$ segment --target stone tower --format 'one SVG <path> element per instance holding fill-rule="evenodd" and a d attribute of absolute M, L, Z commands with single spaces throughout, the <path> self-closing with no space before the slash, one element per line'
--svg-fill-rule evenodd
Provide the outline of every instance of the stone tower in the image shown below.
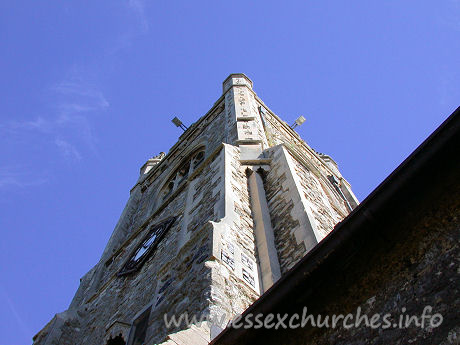
<path fill-rule="evenodd" d="M 315 152 L 284 122 L 267 107 L 255 94 L 252 81 L 243 74 L 232 74 L 223 82 L 223 93 L 208 112 L 186 130 L 167 154 L 162 153 L 146 162 L 140 170 L 140 177 L 131 190 L 128 202 L 98 263 L 84 276 L 68 310 L 55 316 L 34 338 L 34 344 L 98 344 L 102 345 L 145 344 L 207 344 L 236 315 L 242 312 L 332 230 L 358 203 L 349 184 L 341 175 L 335 162 L 328 156 Z M 165 320 L 182 316 L 181 323 L 167 326 Z M 204 317 L 209 321 L 199 323 Z"/>

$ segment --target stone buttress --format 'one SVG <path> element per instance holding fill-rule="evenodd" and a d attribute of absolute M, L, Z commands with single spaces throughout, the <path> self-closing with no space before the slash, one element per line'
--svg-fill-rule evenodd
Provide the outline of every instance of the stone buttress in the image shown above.
<path fill-rule="evenodd" d="M 141 169 L 141 175 L 132 189 L 127 204 L 99 261 L 82 279 L 68 310 L 55 316 L 34 338 L 34 344 L 99 344 L 103 345 L 132 344 L 206 344 L 222 330 L 231 319 L 242 312 L 333 229 L 358 203 L 348 183 L 341 175 L 335 162 L 328 156 L 315 152 L 284 122 L 259 99 L 252 89 L 252 81 L 243 74 L 232 74 L 223 82 L 223 94 L 209 111 L 185 131 L 167 154 L 161 154 L 149 160 Z M 174 316 L 181 323 L 166 325 Z"/>

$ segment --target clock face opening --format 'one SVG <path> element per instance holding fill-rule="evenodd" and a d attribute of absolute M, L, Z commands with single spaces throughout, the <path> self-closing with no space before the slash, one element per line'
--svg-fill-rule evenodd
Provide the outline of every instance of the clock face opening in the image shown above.
<path fill-rule="evenodd" d="M 118 274 L 118 276 L 121 276 L 129 274 L 139 270 L 146 261 L 154 254 L 155 250 L 159 243 L 163 238 L 167 231 L 170 229 L 176 218 L 177 217 L 171 217 L 164 221 L 151 227 L 147 234 L 133 252 Z"/>

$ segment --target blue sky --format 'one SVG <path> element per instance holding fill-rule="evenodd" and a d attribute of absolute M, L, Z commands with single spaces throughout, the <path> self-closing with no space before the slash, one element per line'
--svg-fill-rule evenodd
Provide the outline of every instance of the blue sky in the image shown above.
<path fill-rule="evenodd" d="M 238 1 L 146 1 L 142 0 L 78 1 L 38 1 L 2 0 L 0 4 L 0 215 L 1 242 L 0 247 L 0 324 L 2 343 L 11 345 L 31 343 L 31 338 L 58 312 L 65 310 L 78 286 L 79 278 L 97 262 L 122 210 L 142 164 L 150 157 L 174 144 L 181 132 L 169 122 L 176 115 L 189 125 L 207 111 L 221 94 L 222 81 L 232 72 L 245 72 L 254 82 L 254 89 L 271 109 L 289 123 L 302 113 L 308 120 L 297 130 L 312 147 L 333 157 L 361 201 L 460 104 L 460 1 Z"/>

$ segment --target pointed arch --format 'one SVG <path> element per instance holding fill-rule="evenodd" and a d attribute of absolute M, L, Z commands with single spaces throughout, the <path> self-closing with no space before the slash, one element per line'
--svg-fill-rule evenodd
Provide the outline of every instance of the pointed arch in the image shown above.
<path fill-rule="evenodd" d="M 190 152 L 180 163 L 167 178 L 160 191 L 160 200 L 164 200 L 172 194 L 182 183 L 186 181 L 188 177 L 193 173 L 204 160 L 205 156 L 205 146 L 201 145 L 188 152 Z"/>

